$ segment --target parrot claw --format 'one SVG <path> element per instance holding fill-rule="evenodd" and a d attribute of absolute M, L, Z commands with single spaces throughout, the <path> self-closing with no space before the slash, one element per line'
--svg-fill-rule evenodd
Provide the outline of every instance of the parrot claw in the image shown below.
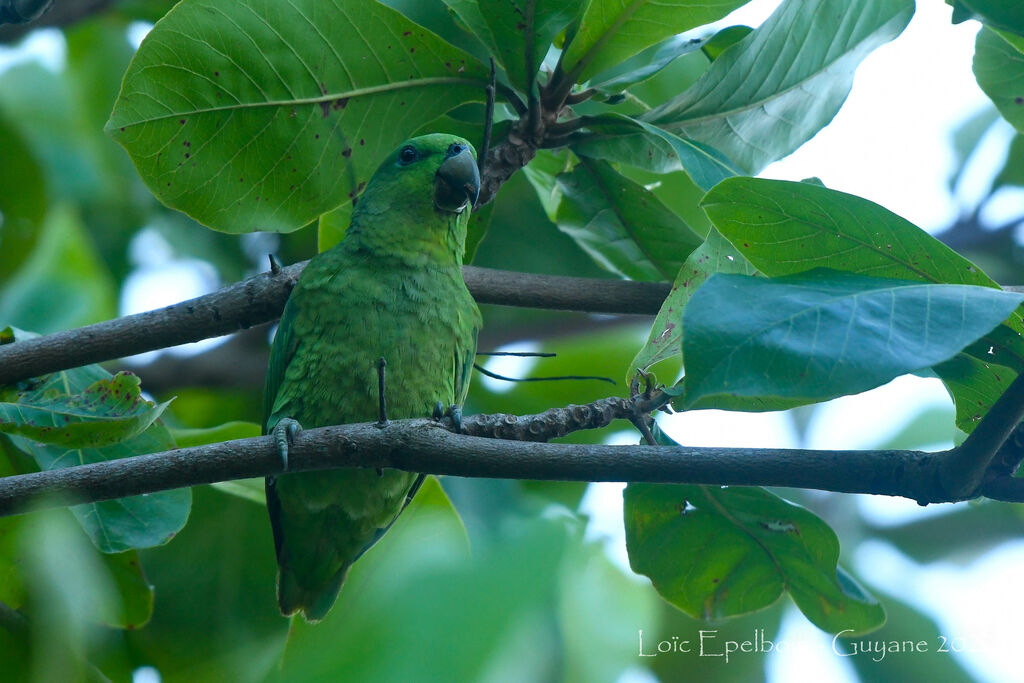
<path fill-rule="evenodd" d="M 282 471 L 288 471 L 288 457 L 290 445 L 294 442 L 295 437 L 302 429 L 300 423 L 293 419 L 289 418 L 283 418 L 273 427 L 272 434 L 275 439 L 282 465 Z"/>
<path fill-rule="evenodd" d="M 441 401 L 437 401 L 434 406 L 432 414 L 432 419 L 441 420 L 446 417 L 450 418 L 455 432 L 462 433 L 462 411 L 460 406 L 454 404 L 450 405 L 446 409 Z"/>
<path fill-rule="evenodd" d="M 445 415 L 451 418 L 454 429 L 456 433 L 462 433 L 462 411 L 460 406 L 452 404 L 454 405 L 449 406 Z"/>

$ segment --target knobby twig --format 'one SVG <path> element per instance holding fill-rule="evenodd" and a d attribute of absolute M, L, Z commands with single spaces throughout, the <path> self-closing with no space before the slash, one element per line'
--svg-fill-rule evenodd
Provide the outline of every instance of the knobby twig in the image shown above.
<path fill-rule="evenodd" d="M 579 429 L 603 427 L 615 419 L 631 419 L 662 407 L 669 397 L 655 390 L 629 399 L 607 398 L 588 405 L 554 409 L 533 416 L 479 415 L 462 419 L 462 434 L 451 433 L 450 421 L 419 419 L 325 427 L 301 431 L 289 449 L 289 472 L 346 467 L 391 468 L 442 475 L 523 479 L 779 486 L 908 497 L 922 504 L 957 501 L 981 495 L 1008 501 L 1024 501 L 1024 480 L 1004 476 L 990 479 L 966 494 L 946 486 L 944 472 L 959 458 L 958 449 L 933 453 L 914 451 L 835 451 L 792 449 L 709 448 L 637 445 L 623 446 L 546 443 L 551 439 Z M 44 505 L 76 504 L 228 480 L 281 474 L 281 460 L 273 436 L 230 441 L 0 479 L 0 517 Z M 991 422 L 1005 422 L 1015 417 L 1003 410 Z"/>
<path fill-rule="evenodd" d="M 209 294 L 153 311 L 123 317 L 72 330 L 0 346 L 0 385 L 57 371 L 222 335 L 277 319 L 306 261 L 280 269 L 277 273 L 264 273 Z M 513 306 L 603 313 L 656 314 L 669 289 L 669 284 L 529 274 L 466 266 L 463 270 L 467 285 L 478 302 Z"/>

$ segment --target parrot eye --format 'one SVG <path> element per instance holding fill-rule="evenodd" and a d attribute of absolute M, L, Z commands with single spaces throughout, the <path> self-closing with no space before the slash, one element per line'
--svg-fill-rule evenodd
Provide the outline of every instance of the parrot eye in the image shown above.
<path fill-rule="evenodd" d="M 412 163 L 418 159 L 418 151 L 411 145 L 407 145 L 400 150 L 399 155 L 399 161 L 401 165 L 407 165 Z"/>

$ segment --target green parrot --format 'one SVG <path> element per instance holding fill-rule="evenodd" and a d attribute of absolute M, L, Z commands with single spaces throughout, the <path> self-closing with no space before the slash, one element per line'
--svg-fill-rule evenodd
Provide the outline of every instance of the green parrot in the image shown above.
<path fill-rule="evenodd" d="M 464 282 L 461 270 L 468 219 L 479 192 L 480 179 L 472 146 L 464 138 L 435 133 L 406 141 L 387 157 L 370 180 L 355 207 L 346 236 L 337 246 L 314 257 L 303 271 L 285 307 L 273 343 L 266 382 L 264 433 L 274 433 L 287 469 L 287 444 L 299 428 L 374 421 L 379 413 L 378 360 L 385 358 L 388 416 L 392 418 L 429 417 L 441 405 L 457 410 L 466 397 L 482 317 Z M 423 475 L 394 470 L 343 469 L 279 475 L 266 479 L 266 495 L 279 569 L 277 595 L 282 614 L 301 612 L 308 621 L 322 620 L 334 603 L 350 566 L 389 529 L 423 481 Z"/>

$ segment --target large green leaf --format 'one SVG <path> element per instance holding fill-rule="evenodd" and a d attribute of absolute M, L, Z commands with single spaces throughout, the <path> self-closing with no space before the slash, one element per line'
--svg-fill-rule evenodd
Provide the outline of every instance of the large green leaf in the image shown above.
<path fill-rule="evenodd" d="M 1001 323 L 1024 301 L 1024 295 L 986 287 L 915 283 L 911 281 L 870 277 L 822 268 L 808 272 L 772 279 L 720 274 L 711 277 L 692 297 L 683 314 L 683 352 L 687 367 L 685 405 L 713 407 L 717 397 L 781 398 L 801 403 L 813 403 L 874 388 L 900 375 L 925 369 L 955 357 L 961 350 Z"/>
<path fill-rule="evenodd" d="M 957 428 L 966 433 L 970 433 L 1017 376 L 1018 372 L 1010 368 L 980 359 L 964 352 L 949 360 L 934 367 L 933 371 L 943 382 L 955 403 Z"/>
<path fill-rule="evenodd" d="M 603 73 L 597 75 L 589 86 L 605 93 L 618 93 L 654 76 L 681 57 L 701 49 L 705 41 L 698 39 L 689 39 L 675 35 L 657 44 L 652 46 Z"/>
<path fill-rule="evenodd" d="M 178 489 L 94 503 L 74 505 L 71 510 L 97 548 L 106 554 L 158 545 L 166 542 L 183 527 L 189 514 L 191 494 L 189 489 Z M 159 420 L 152 423 L 143 431 L 121 441 L 102 447 L 69 447 L 41 443 L 19 435 L 6 436 L 17 450 L 14 455 L 23 453 L 30 457 L 39 469 L 47 470 L 128 457 L 172 449 L 176 446 L 167 428 Z M 97 383 L 106 382 L 110 386 L 124 385 L 129 392 L 137 390 L 128 376 L 110 384 L 111 375 L 97 364 L 51 374 L 35 390 L 53 399 L 82 394 Z M 18 341 L 31 335 L 8 328 L 0 332 L 0 342 Z M 5 389 L 5 398 L 14 391 L 13 386 Z M 126 406 L 135 400 L 130 394 Z"/>
<path fill-rule="evenodd" d="M 787 590 L 808 619 L 821 628 L 834 634 L 848 629 L 857 634 L 872 630 L 884 622 L 884 609 L 837 566 L 840 546 L 834 532 L 815 515 L 760 488 L 675 485 L 628 484 L 623 495 L 627 548 L 632 569 L 650 578 L 658 592 L 671 603 L 694 618 L 717 619 L 748 613 L 771 606 Z"/>
<path fill-rule="evenodd" d="M 868 200 L 812 184 L 749 178 L 728 179 L 706 195 L 702 204 L 713 224 L 761 272 L 770 277 L 785 275 L 822 267 L 880 277 L 932 282 L 999 287 L 996 283 L 974 264 L 905 219 Z M 986 335 L 984 348 L 968 350 L 985 362 L 1015 367 L 1024 367 L 1024 342 L 1018 333 L 1024 330 L 1024 325 L 1018 313 L 1007 322 L 1011 330 Z"/>
<path fill-rule="evenodd" d="M 106 446 L 139 434 L 150 426 L 160 415 L 170 402 L 155 404 L 142 398 L 138 376 L 128 372 L 120 372 L 109 379 L 99 379 L 80 393 L 67 393 L 59 374 L 53 375 L 39 387 L 19 394 L 15 402 L 0 402 L 0 432 L 22 436 L 39 442 L 73 448 Z"/>
<path fill-rule="evenodd" d="M 701 243 L 701 239 L 684 221 L 671 211 L 652 193 L 619 173 L 606 162 L 583 157 L 572 172 L 557 176 L 556 181 L 563 197 L 556 218 L 560 229 L 574 238 L 581 247 L 609 270 L 636 280 L 666 280 L 675 276 L 687 256 Z"/>
<path fill-rule="evenodd" d="M 693 294 L 713 273 L 731 273 L 754 275 L 758 271 L 719 233 L 712 228 L 706 241 L 689 256 L 678 272 L 669 294 L 656 317 L 647 341 L 631 362 L 625 379 L 629 383 L 637 370 L 646 370 L 659 361 L 681 354 L 682 325 L 681 320 L 682 313 Z"/>
<path fill-rule="evenodd" d="M 562 58 L 563 69 L 577 81 L 582 82 L 652 45 L 668 37 L 720 19 L 749 0 L 705 0 L 701 2 L 690 0 L 591 0 L 587 6 L 578 28 Z"/>
<path fill-rule="evenodd" d="M 137 548 L 146 548 L 166 543 L 183 527 L 188 517 L 191 495 L 190 489 L 177 489 L 92 503 L 75 505 L 69 508 L 99 550 L 105 553 L 114 553 Z M 14 444 L 33 458 L 42 470 L 46 470 L 117 459 L 173 449 L 175 445 L 166 427 L 160 422 L 155 422 L 147 430 L 136 436 L 104 448 L 82 448 L 74 449 L 42 444 L 20 437 L 11 437 Z"/>
<path fill-rule="evenodd" d="M 524 92 L 530 92 L 541 64 L 554 38 L 575 15 L 579 4 L 577 0 L 478 0 L 479 11 L 487 24 L 490 34 L 499 38 L 493 42 L 497 50 L 496 54 L 505 69 L 512 84 Z M 453 3 L 458 12 L 458 5 L 467 3 Z"/>
<path fill-rule="evenodd" d="M 908 23 L 914 11 L 913 0 L 786 0 L 775 13 L 750 35 L 715 59 L 704 76 L 688 90 L 643 116 L 646 121 L 717 148 L 749 173 L 755 173 L 771 162 L 791 153 L 832 120 L 849 92 L 856 66 L 868 53 L 898 35 Z"/>
<path fill-rule="evenodd" d="M 271 0 L 182 1 L 157 24 L 143 42 L 130 67 L 106 129 L 128 151 L 147 185 L 162 201 L 213 228 L 228 232 L 298 229 L 357 194 L 385 154 L 421 124 L 466 101 L 483 99 L 487 71 L 478 61 L 386 6 L 360 0 L 278 2 Z"/>
<path fill-rule="evenodd" d="M 977 34 L 975 55 L 973 65 L 974 72 L 979 85 L 992 100 L 1001 114 L 1020 132 L 1024 132 L 1024 37 L 983 27 Z"/>
<path fill-rule="evenodd" d="M 112 278 L 75 211 L 67 205 L 52 208 L 43 225 L 41 233 L 33 251 L 0 291 L 0 325 L 11 324 L 43 333 L 54 332 L 93 323 L 116 316 L 116 291 Z"/>
<path fill-rule="evenodd" d="M 750 178 L 728 179 L 708 193 L 702 204 L 713 224 L 759 271 L 772 278 L 822 267 L 881 277 L 918 281 L 998 287 L 996 283 L 975 265 L 905 219 L 868 200 L 811 184 Z M 970 432 L 1024 365 L 1024 342 L 1018 333 L 1024 328 L 1019 312 L 1013 314 L 1005 327 L 992 331 L 961 355 L 934 368 L 936 374 L 944 381 L 956 404 L 958 429 Z"/>

